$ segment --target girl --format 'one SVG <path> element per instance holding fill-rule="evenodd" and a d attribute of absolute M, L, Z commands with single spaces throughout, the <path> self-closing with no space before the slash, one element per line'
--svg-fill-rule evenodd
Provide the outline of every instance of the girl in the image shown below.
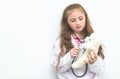
<path fill-rule="evenodd" d="M 55 44 L 53 52 L 52 63 L 51 65 L 55 68 L 56 68 L 58 78 L 61 79 L 101 79 L 101 75 L 104 69 L 104 65 L 103 61 L 104 59 L 103 48 L 101 47 L 99 47 L 98 55 L 94 52 L 89 52 L 89 54 L 87 56 L 88 60 L 84 60 L 86 64 L 82 69 L 72 69 L 71 66 L 74 59 L 75 58 L 79 55 L 82 55 L 84 53 L 84 49 L 80 49 L 82 45 L 84 38 L 94 32 L 93 28 L 91 27 L 89 19 L 87 13 L 83 7 L 79 4 L 72 4 L 68 6 L 64 10 L 61 22 L 61 28 L 60 35 L 57 40 Z"/>

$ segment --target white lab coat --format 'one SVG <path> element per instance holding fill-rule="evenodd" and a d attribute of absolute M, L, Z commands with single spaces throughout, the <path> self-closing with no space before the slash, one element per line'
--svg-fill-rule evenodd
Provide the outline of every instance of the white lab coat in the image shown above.
<path fill-rule="evenodd" d="M 92 64 L 88 64 L 88 69 L 86 75 L 80 78 L 78 78 L 75 76 L 74 75 L 71 70 L 71 64 L 73 59 L 71 58 L 70 53 L 69 51 L 68 53 L 64 55 L 65 56 L 61 58 L 60 61 L 58 69 L 57 75 L 59 79 L 101 79 L 102 77 L 102 75 L 100 74 L 102 74 L 104 70 L 104 66 L 105 66 L 103 61 L 99 56 L 96 62 Z M 56 68 L 56 66 L 58 59 L 57 59 L 60 52 L 60 46 L 59 48 L 60 41 L 61 40 L 57 39 L 56 43 L 55 43 L 53 51 L 52 60 L 51 66 L 55 68 Z M 83 69 L 74 69 L 74 72 L 79 75 L 83 74 L 85 71 L 85 67 L 81 68 Z M 72 41 L 71 39 L 73 45 L 76 46 L 77 46 L 77 45 L 72 37 L 71 36 Z M 80 53 L 81 55 L 83 52 L 83 50 L 81 50 Z"/>

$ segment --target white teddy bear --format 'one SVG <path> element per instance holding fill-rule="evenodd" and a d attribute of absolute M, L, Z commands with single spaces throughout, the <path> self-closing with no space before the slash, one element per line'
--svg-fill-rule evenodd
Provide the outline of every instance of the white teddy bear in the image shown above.
<path fill-rule="evenodd" d="M 85 50 L 84 54 L 79 58 L 72 64 L 72 68 L 82 68 L 85 64 L 84 60 L 87 60 L 87 56 L 88 52 L 93 51 L 97 53 L 98 53 L 98 51 L 99 47 L 103 45 L 102 41 L 100 41 L 102 40 L 98 37 L 99 36 L 94 33 L 92 33 L 88 38 L 88 35 L 85 39 L 85 43 L 84 41 L 83 47 Z"/>

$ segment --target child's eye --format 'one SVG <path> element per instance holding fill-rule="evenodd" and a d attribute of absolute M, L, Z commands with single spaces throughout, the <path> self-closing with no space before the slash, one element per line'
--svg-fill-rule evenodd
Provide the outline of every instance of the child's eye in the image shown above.
<path fill-rule="evenodd" d="M 72 19 L 71 22 L 75 22 L 75 19 Z"/>
<path fill-rule="evenodd" d="M 83 17 L 79 17 L 79 20 L 83 20 Z"/>
<path fill-rule="evenodd" d="M 83 20 L 83 18 L 79 18 L 79 20 Z"/>
<path fill-rule="evenodd" d="M 76 22 L 74 20 L 70 22 Z"/>

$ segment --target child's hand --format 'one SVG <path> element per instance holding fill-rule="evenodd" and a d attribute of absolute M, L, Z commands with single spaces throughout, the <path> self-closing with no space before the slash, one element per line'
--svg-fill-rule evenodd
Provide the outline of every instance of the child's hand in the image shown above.
<path fill-rule="evenodd" d="M 71 58 L 73 58 L 77 56 L 78 56 L 80 49 L 81 48 L 75 47 L 71 49 L 70 52 Z"/>
<path fill-rule="evenodd" d="M 85 63 L 92 64 L 96 61 L 98 56 L 97 53 L 93 52 L 89 52 L 87 56 L 88 60 L 85 60 Z"/>

